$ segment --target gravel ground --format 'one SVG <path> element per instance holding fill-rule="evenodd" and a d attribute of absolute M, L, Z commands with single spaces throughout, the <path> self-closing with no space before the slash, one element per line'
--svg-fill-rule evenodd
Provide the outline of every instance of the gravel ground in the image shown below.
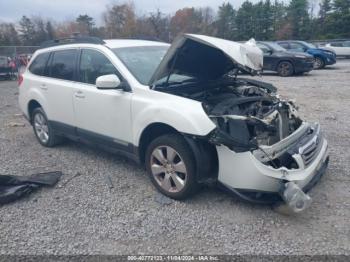
<path fill-rule="evenodd" d="M 186 254 L 350 254 L 350 179 L 349 175 L 350 161 L 350 61 L 339 61 L 336 65 L 304 76 L 281 78 L 273 74 L 264 75 L 263 79 L 276 85 L 282 96 L 296 99 L 302 114 L 311 121 L 320 121 L 330 144 L 331 163 L 325 177 L 310 193 L 314 200 L 310 209 L 295 216 L 286 216 L 276 213 L 269 207 L 249 204 L 216 188 L 206 188 L 189 200 L 182 202 L 164 199 L 155 191 L 143 169 L 127 159 L 76 143 L 70 142 L 53 149 L 44 148 L 36 141 L 30 125 L 21 117 L 17 102 L 17 88 L 15 82 L 0 82 L 0 173 L 26 175 L 37 171 L 60 170 L 65 174 L 55 188 L 44 188 L 22 200 L 0 207 L 0 254 Z M 111 176 L 115 188 L 109 190 L 105 175 Z M 78 172 L 82 174 L 63 184 Z"/>

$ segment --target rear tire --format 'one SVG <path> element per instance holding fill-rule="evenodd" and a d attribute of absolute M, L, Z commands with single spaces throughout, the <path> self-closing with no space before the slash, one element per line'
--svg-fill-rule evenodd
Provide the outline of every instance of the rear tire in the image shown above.
<path fill-rule="evenodd" d="M 197 192 L 198 188 L 198 184 L 196 180 L 196 168 L 193 154 L 190 148 L 182 136 L 175 134 L 168 134 L 159 137 L 153 140 L 148 147 L 146 151 L 145 160 L 146 169 L 154 186 L 163 194 L 174 199 L 179 200 L 187 198 Z"/>
<path fill-rule="evenodd" d="M 286 77 L 293 75 L 294 71 L 294 67 L 293 66 L 290 62 L 286 61 L 282 61 L 278 64 L 277 71 L 279 75 L 279 76 Z"/>
<path fill-rule="evenodd" d="M 40 144 L 46 147 L 53 147 L 63 142 L 63 138 L 55 134 L 55 133 L 44 111 L 41 107 L 40 107 L 33 109 L 31 120 L 32 118 L 32 122 L 34 133 L 36 137 Z"/>

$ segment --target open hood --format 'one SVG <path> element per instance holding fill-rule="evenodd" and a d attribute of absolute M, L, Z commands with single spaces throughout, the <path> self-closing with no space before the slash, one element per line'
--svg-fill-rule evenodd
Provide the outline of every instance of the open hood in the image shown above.
<path fill-rule="evenodd" d="M 262 70 L 263 62 L 263 52 L 256 46 L 254 38 L 245 43 L 239 43 L 231 41 L 203 35 L 185 34 L 175 39 L 171 46 L 155 72 L 150 81 L 150 86 L 161 79 L 166 78 L 173 73 L 194 77 L 201 81 L 205 81 L 216 80 L 235 68 L 243 70 L 253 74 Z"/>

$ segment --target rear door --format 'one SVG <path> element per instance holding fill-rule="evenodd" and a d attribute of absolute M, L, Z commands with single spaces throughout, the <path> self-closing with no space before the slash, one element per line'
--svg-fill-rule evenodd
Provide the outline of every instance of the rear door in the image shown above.
<path fill-rule="evenodd" d="M 70 133 L 74 134 L 74 127 L 75 125 L 72 96 L 73 98 L 73 88 L 75 84 L 76 72 L 76 63 L 78 51 L 77 49 L 67 49 L 65 50 L 60 50 L 52 52 L 49 62 L 44 74 L 45 78 L 41 82 L 40 87 L 47 101 L 48 108 L 46 113 L 55 130 L 69 134 Z"/>
<path fill-rule="evenodd" d="M 119 73 L 115 66 L 107 56 L 99 50 L 86 48 L 81 50 L 78 69 L 78 81 L 73 94 L 75 114 L 78 135 L 81 137 L 105 146 L 112 147 L 118 150 L 132 151 L 132 147 L 130 142 L 132 141 L 131 118 L 131 102 L 132 92 L 114 89 L 108 90 L 96 89 L 96 80 L 99 76 L 111 74 L 115 74 L 123 81 L 122 77 Z"/>

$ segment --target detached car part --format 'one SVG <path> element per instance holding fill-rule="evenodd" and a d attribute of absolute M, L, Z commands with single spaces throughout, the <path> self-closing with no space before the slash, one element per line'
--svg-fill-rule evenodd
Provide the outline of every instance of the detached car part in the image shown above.
<path fill-rule="evenodd" d="M 4 175 L 0 175 L 0 204 L 5 204 L 14 201 L 23 197 L 29 194 L 37 189 L 42 186 L 54 186 L 59 180 L 62 175 L 62 172 L 49 172 L 45 173 L 34 174 L 26 177 L 22 176 Z"/>

